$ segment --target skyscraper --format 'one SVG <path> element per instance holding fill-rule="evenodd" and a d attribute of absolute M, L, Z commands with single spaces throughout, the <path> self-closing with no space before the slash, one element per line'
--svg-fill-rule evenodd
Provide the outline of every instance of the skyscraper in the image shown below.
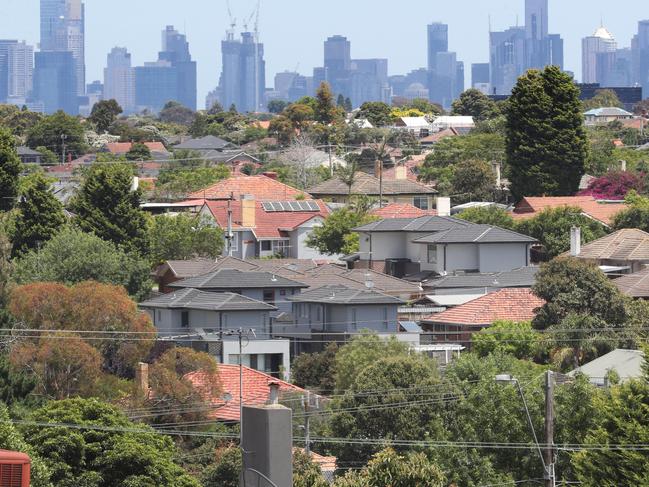
<path fill-rule="evenodd" d="M 220 81 L 221 104 L 226 110 L 233 105 L 241 112 L 255 112 L 264 108 L 265 76 L 264 45 L 256 41 L 253 33 L 247 32 L 241 33 L 241 40 L 235 40 L 233 32 L 228 32 L 226 40 L 222 41 L 222 50 L 223 66 Z"/>
<path fill-rule="evenodd" d="M 428 69 L 431 71 L 436 70 L 437 54 L 440 53 L 448 52 L 448 25 L 446 24 L 435 22 L 427 26 L 427 42 L 428 64 Z"/>
<path fill-rule="evenodd" d="M 108 100 L 113 99 L 117 101 L 125 113 L 131 113 L 135 108 L 135 71 L 131 64 L 131 55 L 126 48 L 114 47 L 107 57 L 107 64 L 104 70 L 104 98 Z"/>
<path fill-rule="evenodd" d="M 645 97 L 649 92 L 649 20 L 644 20 L 639 22 L 638 27 L 638 33 L 633 42 L 634 56 L 633 54 L 635 69 L 634 68 L 636 82 L 642 86 Z"/>
<path fill-rule="evenodd" d="M 351 90 L 351 43 L 347 38 L 339 35 L 335 35 L 327 39 L 324 43 L 324 66 L 326 74 L 326 81 L 328 81 L 334 94 L 342 94 L 348 97 Z"/>
<path fill-rule="evenodd" d="M 196 62 L 192 60 L 189 49 L 189 45 L 184 34 L 180 34 L 171 26 L 167 26 L 162 33 L 162 50 L 159 54 L 159 61 L 168 61 L 177 71 L 177 87 L 178 93 L 176 101 L 195 111 L 197 104 L 197 71 Z"/>
<path fill-rule="evenodd" d="M 28 45 L 24 42 L 19 42 L 15 40 L 0 40 L 0 102 L 4 102 L 21 104 L 25 104 L 27 96 L 31 94 L 33 84 L 34 54 L 33 46 Z"/>
<path fill-rule="evenodd" d="M 548 0 L 525 0 L 525 23 L 526 39 L 541 41 L 548 37 Z"/>
<path fill-rule="evenodd" d="M 613 36 L 605 27 L 601 26 L 591 36 L 587 37 L 582 40 L 582 83 L 600 83 L 603 87 L 608 84 L 607 78 L 608 72 L 612 70 L 615 63 L 615 59 L 617 47 L 617 43 Z"/>
<path fill-rule="evenodd" d="M 45 51 L 35 53 L 34 85 L 33 90 L 33 98 L 43 104 L 45 113 L 53 113 L 60 110 L 72 115 L 78 114 L 79 104 L 76 85 L 76 64 L 72 51 Z"/>
<path fill-rule="evenodd" d="M 48 51 L 61 52 L 71 51 L 73 55 L 76 82 L 75 83 L 77 95 L 82 96 L 85 92 L 85 7 L 81 0 L 40 0 L 41 13 L 40 18 L 40 33 L 41 37 L 40 48 L 42 52 Z"/>

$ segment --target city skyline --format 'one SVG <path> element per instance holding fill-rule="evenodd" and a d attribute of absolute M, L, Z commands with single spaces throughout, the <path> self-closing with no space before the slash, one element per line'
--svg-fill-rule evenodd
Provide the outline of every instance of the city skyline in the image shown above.
<path fill-rule="evenodd" d="M 493 32 L 514 25 L 525 25 L 524 0 L 489 1 L 478 3 L 461 0 L 438 9 L 422 1 L 412 0 L 403 5 L 403 11 L 382 15 L 380 10 L 368 17 L 371 2 L 360 0 L 351 5 L 335 0 L 329 4 L 329 10 L 336 10 L 337 16 L 325 11 L 314 26 L 301 19 L 307 18 L 309 9 L 293 0 L 281 0 L 288 9 L 277 9 L 276 5 L 262 4 L 260 20 L 260 40 L 266 47 L 267 85 L 271 85 L 275 73 L 294 69 L 299 62 L 299 72 L 309 75 L 313 68 L 322 65 L 324 39 L 335 34 L 346 36 L 352 44 L 355 58 L 388 58 L 390 74 L 404 73 L 427 65 L 426 39 L 428 23 L 441 22 L 449 24 L 449 43 L 457 58 L 465 63 L 466 86 L 470 86 L 470 64 L 488 61 L 489 13 Z M 133 56 L 133 67 L 154 59 L 159 49 L 160 30 L 166 25 L 175 25 L 180 32 L 185 33 L 198 67 L 198 104 L 217 85 L 221 69 L 220 45 L 230 24 L 224 0 L 211 5 L 201 0 L 192 0 L 184 11 L 180 11 L 168 0 L 156 1 L 156 10 L 147 9 L 149 2 L 128 3 L 123 0 L 115 0 L 108 6 L 96 0 L 86 0 L 86 82 L 102 79 L 107 55 L 114 46 L 126 47 Z M 628 47 L 637 29 L 637 22 L 645 17 L 634 1 L 619 0 L 614 11 L 606 13 L 604 1 L 587 2 L 577 1 L 567 5 L 551 0 L 549 7 L 549 29 L 563 36 L 565 41 L 565 68 L 581 79 L 581 40 L 590 35 L 599 26 L 602 16 L 606 28 L 612 32 L 621 47 Z M 0 37 L 19 39 L 36 46 L 39 39 L 39 0 L 6 0 L 0 8 Z M 240 19 L 249 16 L 254 8 L 255 1 L 241 1 L 233 5 L 233 15 Z M 401 17 L 410 17 L 407 26 L 399 23 Z M 374 30 L 388 29 L 380 35 L 374 35 Z M 293 22 L 289 28 L 282 24 L 288 20 Z M 124 9 L 129 9 L 132 15 L 124 16 Z M 417 12 L 416 21 L 411 20 L 413 11 Z M 364 10 L 366 15 L 355 15 Z M 238 30 L 243 30 L 241 19 Z M 473 13 L 466 18 L 467 10 Z"/>

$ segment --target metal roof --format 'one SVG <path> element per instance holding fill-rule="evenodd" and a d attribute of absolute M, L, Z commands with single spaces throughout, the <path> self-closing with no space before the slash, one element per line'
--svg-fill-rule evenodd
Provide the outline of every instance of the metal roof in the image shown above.
<path fill-rule="evenodd" d="M 228 292 L 222 293 L 206 292 L 195 289 L 182 289 L 177 291 L 154 298 L 140 303 L 139 306 L 143 308 L 184 309 L 192 309 L 216 311 L 246 311 L 250 310 L 265 311 L 273 311 L 278 309 L 274 306 L 240 295 Z"/>
<path fill-rule="evenodd" d="M 605 379 L 610 371 L 615 371 L 623 382 L 628 380 L 642 377 L 642 366 L 644 362 L 644 355 L 642 351 L 634 350 L 616 349 L 570 372 L 568 376 L 574 376 L 578 373 L 582 373 L 592 379 Z"/>

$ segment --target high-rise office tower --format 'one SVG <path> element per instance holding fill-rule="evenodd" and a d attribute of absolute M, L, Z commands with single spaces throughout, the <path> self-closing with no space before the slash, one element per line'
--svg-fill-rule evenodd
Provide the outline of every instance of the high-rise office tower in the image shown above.
<path fill-rule="evenodd" d="M 388 59 L 357 59 L 351 61 L 350 92 L 350 97 L 353 107 L 360 107 L 364 102 L 379 101 L 386 103 L 391 101 L 388 79 Z"/>
<path fill-rule="evenodd" d="M 636 81 L 643 89 L 644 96 L 646 97 L 649 92 L 649 20 L 644 20 L 639 22 L 638 27 L 638 33 L 633 42 L 634 55 L 633 53 L 634 63 L 634 70 Z"/>
<path fill-rule="evenodd" d="M 250 32 L 241 33 L 241 40 L 235 39 L 233 32 L 228 32 L 226 40 L 222 41 L 222 73 L 220 79 L 220 89 L 221 103 L 226 110 L 233 105 L 241 112 L 255 112 L 264 108 L 265 76 L 264 45 L 255 40 L 255 35 Z"/>
<path fill-rule="evenodd" d="M 126 113 L 131 113 L 135 108 L 135 71 L 131 64 L 131 55 L 126 48 L 114 47 L 107 56 L 107 64 L 104 70 L 104 97 L 106 100 L 115 99 Z"/>
<path fill-rule="evenodd" d="M 24 42 L 19 42 L 15 40 L 0 40 L 0 102 L 9 103 L 25 104 L 27 98 L 31 93 L 33 85 L 34 53 L 33 46 L 28 45 Z"/>
<path fill-rule="evenodd" d="M 42 52 L 48 51 L 61 52 L 72 51 L 75 68 L 75 83 L 77 95 L 82 96 L 85 92 L 85 7 L 81 0 L 40 0 L 41 13 L 40 18 L 40 31 L 41 37 L 40 48 Z"/>
<path fill-rule="evenodd" d="M 149 62 L 135 68 L 135 104 L 138 110 L 146 109 L 157 114 L 169 101 L 175 101 L 195 111 L 197 100 L 196 75 L 196 63 L 192 61 L 186 36 L 178 33 L 172 26 L 167 26 L 162 34 L 162 51 L 160 51 L 156 62 Z"/>
<path fill-rule="evenodd" d="M 582 40 L 582 83 L 599 83 L 603 86 L 608 85 L 608 74 L 614 68 L 617 47 L 617 43 L 614 37 L 605 27 L 601 26 L 591 36 L 587 37 Z"/>
<path fill-rule="evenodd" d="M 78 114 L 79 108 L 79 101 L 77 92 L 76 73 L 76 63 L 72 51 L 45 51 L 35 53 L 35 63 L 33 87 L 33 99 L 41 103 L 46 113 L 53 113 L 60 110 L 72 115 Z"/>
<path fill-rule="evenodd" d="M 427 42 L 428 64 L 428 68 L 431 72 L 436 69 L 437 54 L 440 53 L 448 52 L 448 25 L 441 23 L 432 23 L 427 26 Z"/>
<path fill-rule="evenodd" d="M 540 41 L 548 37 L 548 0 L 525 0 L 525 22 L 526 38 L 529 39 Z"/>
<path fill-rule="evenodd" d="M 347 95 L 350 93 L 351 71 L 351 44 L 346 37 L 335 35 L 327 39 L 324 43 L 324 66 L 326 73 L 326 81 L 328 81 L 334 94 L 340 94 Z"/>

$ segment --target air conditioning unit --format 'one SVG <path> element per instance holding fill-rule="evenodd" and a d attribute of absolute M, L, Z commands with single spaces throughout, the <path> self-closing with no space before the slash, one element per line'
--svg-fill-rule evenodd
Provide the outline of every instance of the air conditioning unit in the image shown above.
<path fill-rule="evenodd" d="M 30 469 L 31 461 L 29 456 L 23 453 L 3 450 L 0 450 L 0 487 L 30 487 Z"/>

